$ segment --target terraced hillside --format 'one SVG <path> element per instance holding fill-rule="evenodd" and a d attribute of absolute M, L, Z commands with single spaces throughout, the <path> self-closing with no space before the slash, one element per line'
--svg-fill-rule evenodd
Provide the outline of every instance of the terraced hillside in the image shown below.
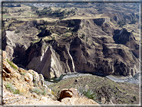
<path fill-rule="evenodd" d="M 13 62 L 19 67 L 27 70 L 31 69 L 35 71 L 39 74 L 42 74 L 45 80 L 57 80 L 61 77 L 69 73 L 88 73 L 96 75 L 70 78 L 59 82 L 49 86 L 57 93 L 57 91 L 63 88 L 67 88 L 74 87 L 80 89 L 77 87 L 88 87 L 89 93 L 93 93 L 95 95 L 90 95 L 93 99 L 99 103 L 108 104 L 138 104 L 139 100 L 138 85 L 127 83 L 116 83 L 111 81 L 105 77 L 94 76 L 97 75 L 102 75 L 106 76 L 110 75 L 126 77 L 131 77 L 140 72 L 139 67 L 140 67 L 139 50 L 140 46 L 139 42 L 140 40 L 139 36 L 140 32 L 139 13 L 139 3 L 73 3 L 68 3 L 8 3 L 3 3 L 3 18 L 2 41 L 2 50 L 6 52 L 8 60 Z M 82 92 L 84 95 L 87 91 Z M 86 83 L 89 86 L 85 86 Z M 69 85 L 69 81 L 71 82 Z"/>

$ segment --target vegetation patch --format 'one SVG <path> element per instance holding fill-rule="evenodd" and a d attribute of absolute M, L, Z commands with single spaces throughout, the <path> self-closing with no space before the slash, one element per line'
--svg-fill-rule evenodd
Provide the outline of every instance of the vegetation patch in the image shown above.
<path fill-rule="evenodd" d="M 81 34 L 83 35 L 80 37 L 84 39 L 85 38 L 85 34 Z"/>
<path fill-rule="evenodd" d="M 40 17 L 43 16 L 41 17 L 45 16 L 54 17 L 59 17 L 60 21 L 61 20 L 67 16 L 71 14 L 74 15 L 75 15 L 75 11 L 74 10 L 66 11 L 68 10 L 63 10 L 59 9 L 53 10 L 49 7 L 50 8 L 45 7 L 41 10 L 36 10 L 36 14 Z"/>
<path fill-rule="evenodd" d="M 23 72 L 20 72 L 21 75 L 25 75 L 27 73 Z"/>
<path fill-rule="evenodd" d="M 13 93 L 14 94 L 20 94 L 19 90 L 14 88 L 14 86 L 10 83 L 6 83 L 5 85 L 6 89 L 7 89 Z"/>
<path fill-rule="evenodd" d="M 39 39 L 37 39 L 34 41 L 31 42 L 34 44 L 40 41 L 40 37 Z"/>
<path fill-rule="evenodd" d="M 45 95 L 43 96 L 47 95 L 47 91 L 44 87 L 44 89 L 41 89 L 37 87 L 32 89 L 31 88 L 31 92 L 33 92 L 39 95 Z"/>
<path fill-rule="evenodd" d="M 118 22 L 119 27 L 124 27 L 122 26 L 126 25 L 126 21 L 123 20 Z"/>
<path fill-rule="evenodd" d="M 42 92 L 39 88 L 34 88 L 33 87 L 32 92 L 34 92 L 39 95 L 43 93 Z"/>
<path fill-rule="evenodd" d="M 10 66 L 16 70 L 19 69 L 12 63 L 14 62 L 12 62 L 7 59 L 7 61 L 10 65 Z"/>
<path fill-rule="evenodd" d="M 20 33 L 20 30 L 16 30 L 18 31 L 15 31 L 15 33 Z"/>
<path fill-rule="evenodd" d="M 47 86 L 50 88 L 58 95 L 58 91 L 62 90 L 64 88 L 68 88 L 68 89 L 72 87 L 78 89 L 79 93 L 82 95 L 94 100 L 95 101 L 101 104 L 101 98 L 105 98 L 106 102 L 111 102 L 109 101 L 113 99 L 113 103 L 116 104 L 138 104 L 139 102 L 139 93 L 137 93 L 139 90 L 139 86 L 134 84 L 126 83 L 118 83 L 114 82 L 109 79 L 105 77 L 102 77 L 93 75 L 91 76 L 85 76 L 73 77 L 65 79 L 53 84 Z M 86 88 L 86 83 L 88 86 L 88 88 Z M 76 81 L 77 79 L 77 83 Z"/>
<path fill-rule="evenodd" d="M 84 86 L 86 87 L 82 87 L 82 86 L 77 88 L 79 92 L 79 94 L 85 96 L 90 99 L 96 100 L 97 95 L 94 91 L 93 93 L 93 90 L 89 89 L 88 85 Z"/>

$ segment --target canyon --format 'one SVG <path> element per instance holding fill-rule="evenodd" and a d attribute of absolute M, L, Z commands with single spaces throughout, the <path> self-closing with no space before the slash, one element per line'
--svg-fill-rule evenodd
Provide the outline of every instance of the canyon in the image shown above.
<path fill-rule="evenodd" d="M 16 34 L 12 31 L 5 31 L 3 38 L 3 49 L 8 53 L 9 59 L 18 65 L 22 66 L 27 69 L 32 69 L 43 75 L 44 77 L 48 78 L 59 77 L 61 74 L 71 72 L 82 72 L 97 73 L 101 73 L 107 75 L 111 75 L 109 74 L 128 76 L 134 75 L 138 72 L 139 64 L 139 46 L 138 41 L 136 41 L 135 37 L 132 32 L 128 32 L 126 28 L 118 29 L 114 29 L 109 21 L 106 22 L 107 19 L 103 18 L 97 19 L 80 19 L 66 20 L 60 21 L 55 23 L 55 28 L 49 28 L 47 23 L 47 28 L 42 31 L 38 34 L 33 36 L 19 35 L 26 32 L 23 29 L 27 27 L 32 26 L 31 28 L 36 32 L 37 28 L 43 24 L 36 21 L 22 22 L 25 23 L 18 28 L 21 30 L 20 34 Z M 59 35 L 55 40 L 48 40 L 48 38 L 52 37 L 55 33 Z M 34 39 L 38 36 L 38 40 Z M 54 23 L 49 23 L 53 26 Z M 32 29 L 30 32 L 32 33 Z M 68 33 L 72 33 L 69 35 Z M 36 41 L 35 43 L 32 41 Z M 43 22 L 45 21 L 40 21 Z M 19 23 L 21 22 L 16 22 Z"/>
<path fill-rule="evenodd" d="M 2 63 L 1 70 L 3 84 L 0 86 L 3 90 L 3 97 L 2 101 L 3 105 L 16 105 L 20 104 L 31 105 L 35 104 L 36 105 L 40 104 L 45 105 L 77 105 L 90 104 L 98 106 L 102 104 L 138 104 L 140 100 L 139 97 L 139 89 L 141 72 L 140 69 L 141 63 L 140 58 L 140 37 L 139 8 L 139 3 L 74 3 L 70 2 L 71 3 L 8 3 L 3 3 L 2 37 L 1 35 L 2 46 L 0 58 Z"/>

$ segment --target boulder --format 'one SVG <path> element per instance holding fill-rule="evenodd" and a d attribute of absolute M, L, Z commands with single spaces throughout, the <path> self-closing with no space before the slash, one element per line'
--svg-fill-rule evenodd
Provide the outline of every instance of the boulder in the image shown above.
<path fill-rule="evenodd" d="M 73 88 L 69 88 L 71 89 L 63 89 L 61 90 L 59 100 L 60 100 L 67 97 L 75 97 L 79 96 L 77 89 Z"/>
<path fill-rule="evenodd" d="M 30 82 L 34 81 L 33 80 L 33 75 L 29 73 L 26 73 L 24 77 L 25 79 L 25 81 Z"/>

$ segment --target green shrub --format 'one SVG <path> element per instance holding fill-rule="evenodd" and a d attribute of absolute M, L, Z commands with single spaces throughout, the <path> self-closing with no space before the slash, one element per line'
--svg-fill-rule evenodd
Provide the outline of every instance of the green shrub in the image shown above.
<path fill-rule="evenodd" d="M 36 88 L 32 89 L 32 92 L 34 92 L 39 95 L 47 95 L 46 89 L 43 89 L 43 91 L 39 88 Z"/>
<path fill-rule="evenodd" d="M 32 89 L 32 92 L 34 92 L 39 95 L 43 93 L 42 92 L 39 88 L 36 88 Z"/>
<path fill-rule="evenodd" d="M 86 37 L 86 42 L 88 42 L 88 37 Z"/>
<path fill-rule="evenodd" d="M 46 89 L 43 89 L 42 94 L 43 95 L 47 95 Z"/>
<path fill-rule="evenodd" d="M 83 94 L 87 97 L 94 100 L 96 96 L 94 92 L 92 90 L 88 89 L 87 91 L 83 91 Z"/>
<path fill-rule="evenodd" d="M 12 62 L 7 59 L 7 61 L 10 65 L 11 67 L 17 70 L 18 68 L 12 63 L 14 62 Z"/>
<path fill-rule="evenodd" d="M 24 72 L 19 73 L 22 75 L 23 75 L 27 74 Z"/>
<path fill-rule="evenodd" d="M 133 96 L 133 98 L 136 102 L 136 96 Z"/>
<path fill-rule="evenodd" d="M 14 87 L 13 86 L 11 83 L 6 83 L 5 85 L 6 89 L 11 90 L 13 90 Z"/>
<path fill-rule="evenodd" d="M 81 86 L 77 88 L 79 92 L 79 94 L 85 96 L 90 99 L 96 100 L 97 96 L 97 94 L 90 89 L 88 88 L 90 87 L 85 87 L 87 86 L 83 87 Z"/>
<path fill-rule="evenodd" d="M 55 37 L 52 37 L 52 40 L 55 40 Z"/>
<path fill-rule="evenodd" d="M 13 93 L 14 94 L 20 94 L 19 90 L 15 89 Z"/>
<path fill-rule="evenodd" d="M 20 33 L 20 30 L 16 30 L 18 31 L 15 31 L 15 33 Z"/>
<path fill-rule="evenodd" d="M 122 20 L 118 22 L 119 26 L 120 27 L 124 27 L 122 26 L 126 25 L 126 21 Z"/>
<path fill-rule="evenodd" d="M 5 85 L 6 89 L 7 89 L 13 93 L 14 94 L 20 94 L 19 90 L 14 88 L 14 86 L 10 83 L 6 83 Z"/>
<path fill-rule="evenodd" d="M 82 38 L 84 39 L 85 35 L 86 34 L 82 34 Z"/>
<path fill-rule="evenodd" d="M 137 22 L 136 19 L 133 18 L 130 24 L 135 24 Z"/>

